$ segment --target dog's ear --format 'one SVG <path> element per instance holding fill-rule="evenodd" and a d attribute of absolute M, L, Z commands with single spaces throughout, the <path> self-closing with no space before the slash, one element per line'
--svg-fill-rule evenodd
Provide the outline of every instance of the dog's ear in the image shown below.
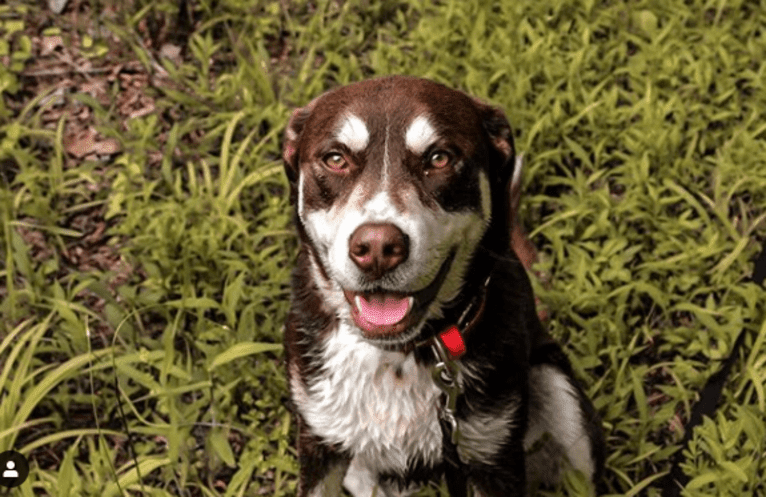
<path fill-rule="evenodd" d="M 476 99 L 474 99 L 481 113 L 483 126 L 489 138 L 491 147 L 490 154 L 492 179 L 494 183 L 493 187 L 498 187 L 507 191 L 508 185 L 514 170 L 515 150 L 511 126 L 502 109 L 484 103 Z"/>
<path fill-rule="evenodd" d="M 510 233 L 510 245 L 525 268 L 529 271 L 534 263 L 538 261 L 537 250 L 527 236 L 518 217 L 521 195 L 521 177 L 523 162 L 521 155 L 516 156 L 511 128 L 506 117 L 501 109 L 478 102 L 483 113 L 484 128 L 489 136 L 492 148 L 490 152 L 492 178 L 497 182 L 493 187 L 493 195 L 500 195 L 503 209 L 507 214 L 508 229 Z"/>
<path fill-rule="evenodd" d="M 288 123 L 285 133 L 283 145 L 283 159 L 285 170 L 290 186 L 290 200 L 293 205 L 297 202 L 298 190 L 299 167 L 300 163 L 299 150 L 300 143 L 305 124 L 311 114 L 316 102 L 316 99 L 304 107 L 296 109 L 293 113 Z"/>
<path fill-rule="evenodd" d="M 497 231 L 495 235 L 500 240 L 509 240 L 513 225 L 514 208 L 511 196 L 511 180 L 514 175 L 515 157 L 515 149 L 511 127 L 504 113 L 500 108 L 488 105 L 474 98 L 475 103 L 480 114 L 484 130 L 488 139 L 488 152 L 490 183 L 494 216 L 493 225 Z M 504 246 L 507 250 L 508 243 Z"/>

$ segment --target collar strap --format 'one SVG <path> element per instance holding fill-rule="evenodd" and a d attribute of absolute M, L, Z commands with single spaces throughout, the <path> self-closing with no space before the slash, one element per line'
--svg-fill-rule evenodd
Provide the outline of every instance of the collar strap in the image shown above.
<path fill-rule="evenodd" d="M 485 284 L 478 299 L 474 300 L 461 317 L 457 325 L 450 325 L 432 338 L 432 342 L 440 342 L 446 349 L 449 353 L 451 359 L 458 359 L 466 352 L 465 337 L 471 333 L 481 319 L 483 315 L 486 303 L 486 286 Z M 467 323 L 463 324 L 466 315 L 475 308 L 476 309 L 472 317 Z"/>
<path fill-rule="evenodd" d="M 488 276 L 483 285 L 478 298 L 474 298 L 459 318 L 456 324 L 447 325 L 443 330 L 430 338 L 415 345 L 417 347 L 430 345 L 437 353 L 437 359 L 443 361 L 447 359 L 452 360 L 456 360 L 466 353 L 466 349 L 465 338 L 476 326 L 481 319 L 485 310 L 487 289 L 491 276 Z"/>

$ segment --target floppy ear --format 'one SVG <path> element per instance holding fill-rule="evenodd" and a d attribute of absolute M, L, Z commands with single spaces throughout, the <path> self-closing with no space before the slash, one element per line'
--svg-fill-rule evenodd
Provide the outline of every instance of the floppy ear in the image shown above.
<path fill-rule="evenodd" d="M 527 271 L 531 272 L 532 265 L 539 260 L 537 249 L 528 237 L 518 217 L 521 194 L 521 176 L 523 164 L 523 155 L 516 156 L 510 125 L 502 110 L 476 101 L 483 111 L 483 116 L 484 127 L 489 137 L 492 150 L 490 150 L 490 170 L 494 183 L 492 187 L 493 205 L 494 212 L 506 213 L 507 218 L 500 223 L 499 232 L 503 237 L 510 236 L 509 245 Z M 547 322 L 548 316 L 547 309 L 538 302 L 536 297 L 539 319 L 543 322 Z M 545 283 L 548 275 L 534 274 Z"/>
<path fill-rule="evenodd" d="M 510 191 L 511 179 L 514 175 L 515 157 L 515 150 L 511 127 L 503 111 L 499 108 L 485 104 L 477 99 L 473 99 L 481 115 L 483 127 L 488 139 L 488 152 L 490 183 L 493 217 L 492 222 L 497 240 L 507 241 L 503 247 L 497 247 L 498 250 L 507 250 L 510 240 L 511 229 L 513 225 L 514 213 Z"/>
<path fill-rule="evenodd" d="M 288 123 L 285 133 L 283 145 L 283 159 L 286 175 L 290 185 L 290 201 L 293 205 L 297 202 L 298 192 L 299 164 L 300 166 L 299 148 L 304 127 L 315 105 L 316 99 L 304 107 L 296 109 L 293 113 Z"/>
<path fill-rule="evenodd" d="M 502 109 L 485 104 L 478 100 L 475 101 L 481 112 L 484 128 L 488 135 L 491 147 L 490 153 L 491 165 L 490 163 L 493 187 L 499 187 L 506 190 L 514 170 L 515 150 L 511 127 Z"/>

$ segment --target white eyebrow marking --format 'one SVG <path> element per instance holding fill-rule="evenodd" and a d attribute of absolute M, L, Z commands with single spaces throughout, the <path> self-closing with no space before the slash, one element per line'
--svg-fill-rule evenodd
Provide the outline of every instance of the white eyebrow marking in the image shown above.
<path fill-rule="evenodd" d="M 369 132 L 366 125 L 358 116 L 348 113 L 344 121 L 337 134 L 336 138 L 343 143 L 350 149 L 355 152 L 359 152 L 367 146 L 369 139 Z"/>
<path fill-rule="evenodd" d="M 407 147 L 417 154 L 421 154 L 434 142 L 438 139 L 436 132 L 426 116 L 420 115 L 414 119 L 407 129 L 405 136 L 405 140 Z"/>

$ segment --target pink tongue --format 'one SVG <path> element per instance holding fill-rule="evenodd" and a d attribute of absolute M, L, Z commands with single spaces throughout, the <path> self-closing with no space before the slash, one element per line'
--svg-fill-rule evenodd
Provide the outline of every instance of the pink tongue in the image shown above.
<path fill-rule="evenodd" d="M 362 295 L 358 300 L 359 312 L 364 319 L 370 323 L 376 325 L 391 325 L 397 323 L 403 319 L 409 310 L 409 298 L 404 298 L 400 299 L 389 296 L 378 294 L 369 296 L 369 300 Z"/>

